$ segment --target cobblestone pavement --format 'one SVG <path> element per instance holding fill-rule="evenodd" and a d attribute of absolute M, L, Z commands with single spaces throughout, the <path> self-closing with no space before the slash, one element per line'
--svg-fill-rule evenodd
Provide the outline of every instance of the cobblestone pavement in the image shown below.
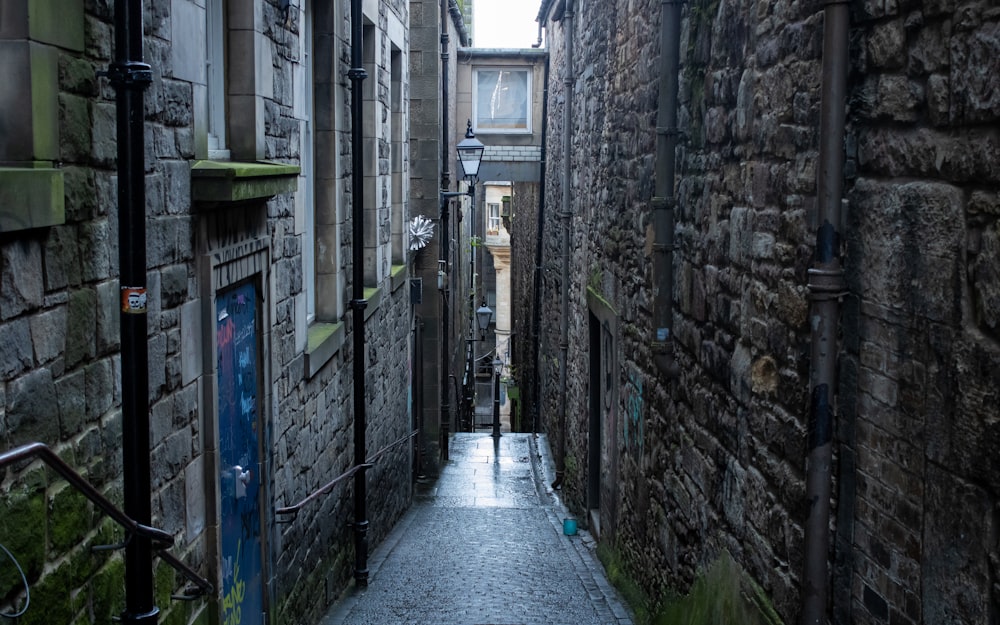
<path fill-rule="evenodd" d="M 585 531 L 570 537 L 563 534 L 564 509 L 548 486 L 553 475 L 544 437 L 505 433 L 497 445 L 489 434 L 455 434 L 450 449 L 450 459 L 436 483 L 419 491 L 413 506 L 369 560 L 370 576 L 368 588 L 351 590 L 322 621 L 321 625 L 632 625 L 630 614 L 606 579 L 593 551 L 593 542 Z"/>

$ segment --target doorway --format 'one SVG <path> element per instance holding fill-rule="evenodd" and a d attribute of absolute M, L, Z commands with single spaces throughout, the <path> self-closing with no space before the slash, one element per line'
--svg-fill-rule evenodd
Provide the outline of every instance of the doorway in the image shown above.
<path fill-rule="evenodd" d="M 592 312 L 589 316 L 589 343 L 590 351 L 589 366 L 590 370 L 589 381 L 589 403 L 587 504 L 589 525 L 595 537 L 600 536 L 600 497 L 601 493 L 603 409 L 602 388 L 602 330 L 600 322 Z"/>
<path fill-rule="evenodd" d="M 222 623 L 265 624 L 266 604 L 264 590 L 262 516 L 264 491 L 262 487 L 260 438 L 261 426 L 259 395 L 261 380 L 258 292 L 256 282 L 248 281 L 219 293 L 216 304 L 216 326 L 218 394 L 220 533 Z"/>

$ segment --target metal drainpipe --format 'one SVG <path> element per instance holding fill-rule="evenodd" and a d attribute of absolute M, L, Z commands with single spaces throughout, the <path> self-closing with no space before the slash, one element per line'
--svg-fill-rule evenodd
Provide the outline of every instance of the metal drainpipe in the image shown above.
<path fill-rule="evenodd" d="M 352 86 L 351 112 L 352 124 L 352 266 L 353 354 L 354 463 L 358 465 L 366 465 L 365 348 L 365 311 L 367 304 L 364 294 L 364 242 L 363 119 L 363 102 L 362 85 L 367 76 L 363 66 L 363 35 L 362 0 L 351 0 L 351 68 L 348 73 Z M 368 551 L 367 534 L 368 528 L 366 492 L 366 469 L 354 475 L 355 583 L 363 588 L 368 585 Z"/>
<path fill-rule="evenodd" d="M 560 348 L 560 394 L 562 406 L 559 417 L 559 429 L 556 459 L 556 478 L 552 486 L 556 488 L 560 487 L 565 476 L 566 428 L 568 417 L 568 397 L 567 376 L 569 309 L 569 261 L 572 223 L 571 197 L 570 192 L 572 120 L 572 92 L 574 84 L 573 50 L 574 38 L 573 22 L 574 14 L 573 0 L 566 0 L 563 18 L 563 28 L 565 32 L 566 58 L 566 67 L 564 82 L 566 92 L 564 105 L 562 207 L 559 215 L 563 223 L 561 270 L 561 325 Z"/>
<path fill-rule="evenodd" d="M 439 193 L 440 198 L 440 223 L 439 276 L 441 280 L 442 313 L 439 440 L 441 462 L 447 462 L 449 455 L 449 429 L 450 425 L 449 384 L 450 367 L 449 348 L 450 308 L 450 291 L 447 279 L 450 247 L 449 200 Z M 441 0 L 440 7 L 441 76 L 442 80 L 442 114 L 441 177 L 439 189 L 447 191 L 450 184 L 449 157 L 449 65 L 448 0 Z"/>
<path fill-rule="evenodd" d="M 846 0 L 827 0 L 824 11 L 824 34 L 819 159 L 819 175 L 817 185 L 818 224 L 814 262 L 809 272 L 811 339 L 810 414 L 808 422 L 808 444 L 806 496 L 809 508 L 805 531 L 805 556 L 802 595 L 802 625 L 819 625 L 827 622 L 829 528 L 830 516 L 833 413 L 838 347 L 839 299 L 846 289 L 839 250 L 844 156 L 845 106 L 848 60 L 849 7 Z"/>
<path fill-rule="evenodd" d="M 119 255 L 121 300 L 120 315 L 122 396 L 123 509 L 126 515 L 138 523 L 149 526 L 151 518 L 148 367 L 146 288 L 146 255 L 144 137 L 144 92 L 152 80 L 151 67 L 142 62 L 143 38 L 143 4 L 137 0 L 115 0 L 115 59 L 106 73 L 116 93 L 117 153 L 119 228 Z M 126 605 L 120 620 L 127 625 L 156 624 L 159 610 L 155 605 L 152 565 L 152 546 L 149 537 L 136 534 L 125 545 L 125 589 Z"/>
<path fill-rule="evenodd" d="M 654 235 L 653 258 L 654 308 L 652 347 L 655 365 L 669 380 L 679 377 L 679 369 L 674 356 L 673 321 L 673 257 L 676 196 L 675 192 L 676 150 L 679 134 L 677 125 L 678 83 L 681 19 L 681 6 L 685 0 L 663 0 L 661 4 L 661 72 L 659 83 L 659 105 L 657 119 L 656 164 L 655 188 L 652 200 Z"/>
<path fill-rule="evenodd" d="M 536 373 L 533 394 L 532 434 L 537 434 L 539 427 L 539 416 L 541 401 L 541 388 L 543 376 L 538 375 L 540 368 L 539 362 L 541 338 L 540 320 L 541 298 L 543 275 L 543 253 L 547 150 L 547 129 L 549 90 L 549 78 L 550 68 L 548 54 L 545 59 L 542 110 L 541 148 L 540 161 L 539 197 L 535 257 L 535 271 L 533 299 L 532 328 L 532 335 L 534 339 L 534 359 Z M 539 35 L 539 46 L 541 40 Z"/>

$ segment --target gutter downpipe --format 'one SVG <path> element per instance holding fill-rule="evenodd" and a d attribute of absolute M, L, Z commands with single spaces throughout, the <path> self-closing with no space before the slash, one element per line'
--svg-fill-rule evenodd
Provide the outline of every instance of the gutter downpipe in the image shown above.
<path fill-rule="evenodd" d="M 673 320 L 673 263 L 676 196 L 675 191 L 676 151 L 679 135 L 677 124 L 679 58 L 680 54 L 681 7 L 685 0 L 662 0 L 661 5 L 661 54 L 662 64 L 659 85 L 659 104 L 657 118 L 656 162 L 657 166 L 654 195 L 651 201 L 654 232 L 653 258 L 654 309 L 652 350 L 654 362 L 658 370 L 670 380 L 679 377 L 679 368 L 674 356 Z"/>
<path fill-rule="evenodd" d="M 151 66 L 143 62 L 143 4 L 136 0 L 116 0 L 114 19 L 115 56 L 107 71 L 99 74 L 107 76 L 116 93 L 116 106 L 119 236 L 119 270 L 122 304 L 120 308 L 122 403 L 123 509 L 126 515 L 140 525 L 151 525 L 149 393 L 147 331 L 148 323 L 146 296 L 147 279 L 144 108 L 144 92 L 152 81 Z M 125 544 L 125 607 L 120 620 L 127 625 L 155 625 L 159 612 L 155 604 L 152 559 L 152 543 L 149 537 L 136 532 Z M 141 304 L 133 304 L 130 294 L 139 296 Z"/>
<path fill-rule="evenodd" d="M 824 11 L 824 44 L 822 62 L 822 84 L 819 159 L 819 177 L 817 183 L 818 224 L 814 262 L 809 272 L 808 286 L 811 302 L 810 318 L 811 328 L 810 411 L 808 422 L 806 494 L 809 509 L 805 530 L 805 555 L 802 594 L 803 605 L 801 624 L 806 625 L 826 624 L 829 589 L 828 562 L 830 534 L 831 467 L 840 299 L 845 291 L 844 273 L 840 258 L 840 233 L 844 156 L 845 106 L 848 60 L 849 9 L 847 0 L 826 0 Z"/>
<path fill-rule="evenodd" d="M 367 468 L 366 447 L 365 363 L 365 310 L 368 302 L 364 297 L 364 249 L 361 243 L 364 239 L 363 130 L 363 104 L 362 83 L 368 77 L 363 65 L 363 35 L 362 0 L 351 0 L 351 68 L 348 73 L 352 86 L 351 112 L 352 124 L 352 267 L 353 352 L 354 465 L 365 467 L 354 475 L 355 584 L 360 587 L 367 587 L 369 573 L 367 564 L 368 552 L 367 534 L 369 523 L 367 516 L 366 487 Z"/>
<path fill-rule="evenodd" d="M 566 426 L 568 418 L 568 394 L 567 375 L 569 311 L 569 262 L 572 220 L 570 185 L 571 175 L 572 99 L 574 68 L 573 62 L 574 36 L 573 22 L 574 14 L 574 0 L 566 0 L 563 18 L 563 28 L 565 32 L 566 57 L 564 118 L 563 131 L 563 160 L 562 205 L 559 215 L 563 223 L 561 270 L 561 325 L 560 348 L 560 394 L 562 406 L 559 417 L 559 430 L 556 459 L 556 478 L 552 485 L 553 489 L 561 487 L 565 472 L 566 438 Z"/>
<path fill-rule="evenodd" d="M 447 462 L 449 457 L 450 397 L 449 383 L 450 369 L 449 339 L 450 319 L 450 286 L 448 282 L 450 241 L 449 208 L 450 199 L 439 193 L 440 211 L 439 281 L 442 299 L 441 367 L 440 378 L 439 456 L 442 463 Z M 450 37 L 448 31 L 449 0 L 440 0 L 440 25 L 442 98 L 441 175 L 439 190 L 448 191 L 450 184 L 449 155 L 449 47 Z"/>
<path fill-rule="evenodd" d="M 548 109 L 550 64 L 548 54 L 545 58 L 542 110 L 542 119 L 538 209 L 535 258 L 535 271 L 533 299 L 532 332 L 534 339 L 534 359 L 536 370 L 533 397 L 532 433 L 537 435 L 540 424 L 541 382 L 542 376 L 538 375 L 541 339 L 540 314 L 543 273 L 543 255 L 546 181 Z M 539 45 L 541 45 L 541 24 L 539 30 Z"/>

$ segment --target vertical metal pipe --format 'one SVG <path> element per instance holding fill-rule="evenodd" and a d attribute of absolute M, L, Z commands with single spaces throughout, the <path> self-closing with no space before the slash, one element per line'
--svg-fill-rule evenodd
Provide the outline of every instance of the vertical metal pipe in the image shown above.
<path fill-rule="evenodd" d="M 364 206 L 363 99 L 362 86 L 367 74 L 363 67 L 363 25 L 362 0 L 351 0 L 351 68 L 348 73 L 352 86 L 351 112 L 352 122 L 352 268 L 353 356 L 354 462 L 356 466 L 366 464 L 365 341 L 365 311 L 367 304 L 364 293 Z M 366 485 L 367 474 L 363 469 L 354 475 L 355 582 L 359 586 L 368 586 L 368 550 L 367 535 L 369 522 L 367 516 Z"/>
<path fill-rule="evenodd" d="M 657 118 L 656 169 L 654 196 L 652 200 L 654 235 L 653 256 L 654 311 L 652 344 L 655 364 L 660 371 L 669 378 L 675 378 L 680 374 L 674 356 L 672 296 L 673 292 L 673 253 L 674 249 L 676 148 L 679 135 L 677 120 L 679 56 L 682 0 L 664 0 L 661 4 L 661 70 L 659 82 L 659 102 Z"/>
<path fill-rule="evenodd" d="M 823 50 L 819 161 L 819 174 L 817 185 L 818 226 L 813 267 L 809 271 L 811 339 L 810 406 L 806 487 L 806 496 L 809 507 L 805 530 L 805 556 L 802 595 L 802 625 L 818 625 L 825 623 L 829 590 L 828 561 L 830 530 L 831 468 L 835 390 L 838 347 L 839 299 L 845 288 L 839 248 L 843 178 L 843 147 L 845 128 L 845 103 L 847 76 L 849 12 L 846 0 L 828 0 L 824 10 L 824 46 Z"/>
<path fill-rule="evenodd" d="M 439 260 L 439 272 L 443 272 L 441 297 L 442 301 L 440 396 L 440 458 L 442 462 L 447 462 L 449 454 L 449 430 L 450 426 L 449 381 L 451 359 L 449 351 L 450 311 L 449 257 L 451 237 L 449 219 L 449 199 L 440 194 L 441 217 Z M 447 191 L 450 184 L 449 159 L 450 155 L 449 94 L 449 63 L 448 0 L 441 0 L 440 5 L 441 78 L 442 82 L 442 130 L 441 160 L 442 164 L 440 187 L 441 191 Z"/>
<path fill-rule="evenodd" d="M 144 111 L 143 95 L 151 80 L 150 66 L 142 62 L 143 24 L 142 2 L 138 0 L 115 0 L 115 58 L 107 73 L 116 92 L 120 286 L 122 299 L 120 310 L 123 439 L 122 443 L 124 513 L 139 524 L 149 525 L 151 520 L 149 399 L 146 290 L 145 174 Z M 152 546 L 148 537 L 134 534 L 125 546 L 125 578 L 126 606 L 121 618 L 125 624 L 151 624 L 157 621 L 158 609 L 154 604 L 152 565 Z"/>
<path fill-rule="evenodd" d="M 562 146 L 563 150 L 562 203 L 560 215 L 562 221 L 561 300 L 560 368 L 559 370 L 561 406 L 559 421 L 556 461 L 556 479 L 553 487 L 559 487 L 564 479 L 565 469 L 566 441 L 566 429 L 568 418 L 568 390 L 567 377 L 569 309 L 569 265 L 572 219 L 570 184 L 571 176 L 572 96 L 574 85 L 574 68 L 573 64 L 574 34 L 573 23 L 574 13 L 573 0 L 566 0 L 563 20 L 566 54 L 566 69 L 564 77 L 565 95 Z"/>

